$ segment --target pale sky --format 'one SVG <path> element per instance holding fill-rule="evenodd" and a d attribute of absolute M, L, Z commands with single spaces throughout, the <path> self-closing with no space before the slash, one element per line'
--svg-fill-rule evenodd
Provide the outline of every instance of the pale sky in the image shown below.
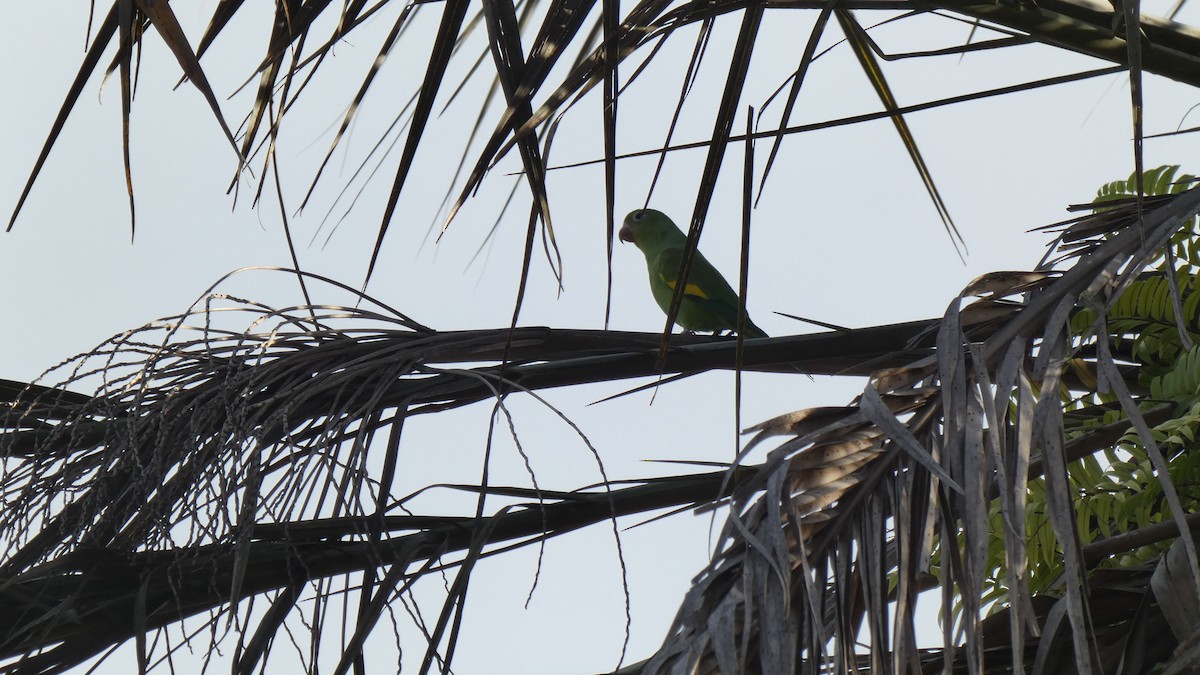
<path fill-rule="evenodd" d="M 1133 167 L 1127 78 L 1119 75 L 912 114 L 909 123 L 970 251 L 965 264 L 958 259 L 890 122 L 885 120 L 787 137 L 753 222 L 749 311 L 772 336 L 813 330 L 772 313 L 777 310 L 853 327 L 936 317 L 967 282 L 986 271 L 1033 267 L 1050 237 L 1026 230 L 1067 217 L 1065 205 L 1089 201 L 1101 183 L 1127 177 Z M 235 159 L 197 90 L 179 80 L 178 66 L 155 35 L 146 41 L 133 117 L 132 146 L 139 230 L 131 243 L 120 156 L 120 100 L 117 80 L 90 83 L 12 232 L 0 236 L 0 316 L 0 378 L 25 380 L 125 329 L 183 310 L 222 275 L 239 267 L 289 265 L 273 194 L 251 210 L 252 183 L 245 179 L 237 206 L 226 193 Z M 517 158 L 505 159 L 436 245 L 427 234 L 437 212 L 485 83 L 477 76 L 454 107 L 431 124 L 368 292 L 438 330 L 507 326 L 515 295 L 528 200 L 523 188 L 480 258 L 470 265 L 510 188 Z M 535 550 L 485 560 L 476 574 L 454 672 L 590 673 L 613 669 L 621 648 L 625 611 L 610 526 L 602 526 L 551 541 L 531 603 L 524 607 L 535 572 Z M 591 407 L 587 404 L 644 382 L 615 383 L 544 393 L 582 429 L 616 478 L 677 472 L 647 459 L 728 460 L 734 452 L 733 375 L 715 372 L 661 388 L 651 407 L 649 391 Z M 85 49 L 88 2 L 28 3 L 7 0 L 0 30 L 0 89 L 8 102 L 3 109 L 0 205 L 12 209 Z M 428 4 L 369 94 L 352 133 L 333 159 L 310 207 L 292 222 L 303 268 L 360 285 L 399 153 L 389 156 L 353 211 L 331 235 L 322 220 L 335 197 L 415 87 L 439 9 Z M 521 325 L 601 329 L 605 303 L 603 173 L 594 166 L 552 172 L 548 188 L 566 275 L 560 295 L 544 258 L 536 256 Z M 634 605 L 629 661 L 646 658 L 660 642 L 693 575 L 708 559 L 709 519 L 683 515 L 621 533 Z M 280 152 L 291 215 L 381 40 L 401 7 L 397 5 L 343 43 L 292 116 Z M 1038 45 L 995 52 L 884 63 L 885 73 L 902 105 L 1109 65 Z M 490 405 L 418 418 L 405 428 L 401 493 L 429 483 L 477 481 Z M 619 151 L 643 150 L 661 144 L 695 33 L 682 29 L 620 103 Z M 523 444 L 543 488 L 570 489 L 600 480 L 590 452 L 569 427 L 527 396 L 508 400 Z M 791 121 L 794 125 L 879 110 L 879 102 L 845 46 L 814 63 Z M 863 386 L 859 380 L 748 375 L 741 417 L 747 425 L 796 408 L 846 403 Z M 759 108 L 798 62 L 814 12 L 774 11 L 764 23 L 744 102 Z M 742 149 L 731 147 L 700 247 L 710 261 L 736 279 Z M 219 96 L 234 94 L 265 46 L 233 37 L 259 35 L 271 19 L 268 3 L 250 6 L 203 61 Z M 707 136 L 740 15 L 719 20 L 698 85 L 688 101 L 675 139 L 690 142 Z M 659 331 L 664 321 L 646 286 L 644 260 L 635 247 L 617 246 L 612 329 Z M 598 89 L 568 114 L 558 132 L 552 165 L 600 157 Z M 892 53 L 964 43 L 969 26 L 922 16 L 871 32 Z M 671 154 L 650 205 L 687 222 L 704 151 Z M 1186 86 L 1146 77 L 1146 132 L 1173 131 L 1200 97 Z M 293 277 L 251 271 L 222 287 L 234 294 L 285 306 L 301 302 Z M 622 214 L 643 204 L 655 159 L 620 161 L 616 210 Z M 1187 136 L 1146 142 L 1146 167 L 1175 162 L 1195 173 L 1198 140 Z M 530 484 L 513 443 L 503 441 L 491 476 L 494 484 Z M 215 3 L 176 8 L 194 45 Z M 397 606 L 406 659 L 420 659 L 421 642 Z M 225 103 L 226 117 L 236 126 L 249 101 L 244 91 Z M 463 74 L 484 43 L 476 37 L 453 70 Z M 318 288 L 315 302 L 352 303 L 345 294 Z M 434 611 L 438 581 L 421 592 Z M 1142 3 L 1145 12 L 1163 11 L 1168 2 Z M 392 641 L 390 627 L 380 626 L 377 643 Z M 271 672 L 287 672 L 282 648 Z M 770 143 L 759 144 L 758 167 L 764 164 Z M 100 672 L 121 672 L 119 658 Z M 1180 20 L 1200 22 L 1194 9 Z"/>

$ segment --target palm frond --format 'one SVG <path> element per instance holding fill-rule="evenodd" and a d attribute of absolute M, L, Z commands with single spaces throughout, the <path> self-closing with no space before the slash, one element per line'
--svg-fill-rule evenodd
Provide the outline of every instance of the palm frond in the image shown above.
<path fill-rule="evenodd" d="M 273 609 L 245 627 L 239 668 L 248 669 L 267 657 L 268 642 L 293 617 L 332 603 L 329 588 L 353 589 L 349 575 L 364 575 L 361 615 L 345 628 L 349 644 L 343 657 L 353 659 L 384 604 L 424 575 L 457 569 L 464 575 L 479 556 L 531 543 L 608 519 L 665 509 L 696 509 L 739 488 L 756 467 L 559 491 L 477 486 L 479 493 L 525 500 L 491 513 L 411 515 L 408 498 L 392 499 L 388 474 L 366 472 L 367 458 L 383 451 L 390 466 L 406 418 L 496 398 L 501 390 L 527 395 L 544 387 L 658 375 L 658 334 L 533 329 L 437 332 L 395 312 L 328 306 L 275 310 L 215 294 L 193 312 L 130 331 L 62 366 L 63 387 L 6 387 L 3 492 L 7 507 L 0 523 L 8 617 L 0 622 L 0 655 L 14 672 L 60 670 L 83 662 L 125 641 L 205 613 L 214 627 L 226 615 L 251 620 L 238 609 L 241 598 L 266 597 Z M 855 372 L 855 365 L 906 359 L 933 346 L 928 322 L 865 329 L 852 341 L 840 333 L 792 337 L 776 345 L 743 346 L 743 369 Z M 730 339 L 683 336 L 666 360 L 669 372 L 691 373 L 736 366 L 737 342 Z M 91 397 L 70 392 L 101 373 L 104 382 Z M 850 473 L 858 464 L 844 459 L 825 476 Z M 429 637 L 432 650 L 448 635 L 444 624 Z M 803 361 L 780 363 L 780 355 L 804 354 Z"/>
<path fill-rule="evenodd" d="M 1142 231 L 1136 202 L 1095 217 L 1109 226 L 1095 236 L 1092 254 L 1056 278 L 1043 277 L 1036 288 L 1023 290 L 1018 276 L 1007 292 L 989 283 L 996 296 L 1023 295 L 1023 306 L 982 339 L 967 337 L 960 325 L 959 301 L 953 302 L 938 330 L 936 354 L 873 377 L 852 412 L 816 416 L 822 426 L 805 425 L 814 412 L 796 412 L 797 434 L 774 449 L 757 476 L 734 499 L 719 554 L 697 580 L 660 652 L 638 672 L 810 672 L 905 671 L 922 656 L 915 649 L 912 608 L 923 588 L 920 575 L 936 552 L 940 555 L 939 583 L 964 603 L 958 620 L 967 642 L 956 656 L 952 631 L 942 656 L 973 673 L 995 671 L 981 622 L 984 561 L 995 536 L 986 511 L 992 489 L 998 493 L 1005 567 L 1010 570 L 1007 609 L 1011 618 L 1009 664 L 1034 664 L 1045 673 L 1049 639 L 1072 654 L 1077 672 L 1113 672 L 1122 654 L 1100 649 L 1103 624 L 1122 634 L 1093 602 L 1071 503 L 1065 466 L 1080 456 L 1065 443 L 1059 398 L 1065 360 L 1070 354 L 1066 324 L 1072 307 L 1111 304 L 1179 227 L 1189 227 L 1200 204 L 1200 190 L 1194 189 L 1154 203 L 1145 213 Z M 1032 601 L 1025 584 L 1024 497 L 1031 469 L 1047 477 L 1050 523 L 1063 554 L 1061 633 L 1042 634 L 1037 658 L 1026 646 L 1028 622 L 1044 623 L 1026 610 Z M 1130 417 L 1119 425 L 1124 431 L 1140 425 L 1134 397 L 1107 380 Z M 843 474 L 825 461 L 831 452 L 837 462 L 852 447 L 853 471 Z M 861 624 L 872 646 L 859 662 L 855 651 Z M 907 401 L 902 409 L 881 405 L 888 397 Z M 792 422 L 784 420 L 764 426 L 785 431 Z M 899 617 L 889 630 L 892 604 Z M 1111 372 L 1111 355 L 1100 356 Z"/>
<path fill-rule="evenodd" d="M 1136 202 L 1105 210 L 1075 225 L 1094 234 L 1091 253 L 1060 274 L 1004 272 L 973 282 L 938 321 L 769 339 L 742 345 L 741 368 L 872 375 L 866 390 L 851 406 L 802 411 L 760 424 L 751 447 L 785 435 L 760 466 L 560 491 L 477 486 L 472 491 L 526 501 L 480 514 L 406 514 L 410 498 L 391 499 L 389 482 L 366 470 L 367 456 L 396 447 L 406 418 L 508 395 L 533 395 L 540 388 L 658 374 L 658 335 L 540 329 L 437 332 L 396 313 L 341 307 L 305 307 L 279 311 L 215 295 L 196 311 L 129 332 L 65 365 L 62 386 L 33 388 L 7 397 L 2 574 L 8 609 L 3 652 L 16 669 L 56 670 L 82 662 L 133 636 L 206 612 L 212 622 L 236 609 L 238 599 L 265 594 L 273 608 L 256 623 L 240 659 L 246 669 L 267 658 L 267 642 L 325 581 L 366 573 L 358 621 L 347 623 L 343 664 L 354 659 L 385 603 L 426 574 L 453 569 L 466 576 L 477 558 L 619 516 L 724 503 L 731 508 L 717 555 L 690 592 L 661 651 L 638 667 L 650 674 L 685 666 L 721 672 L 872 669 L 887 673 L 942 657 L 977 673 L 995 659 L 980 605 L 993 531 L 988 505 L 998 496 L 1002 530 L 1024 522 L 1024 488 L 1033 477 L 1046 476 L 1049 522 L 1064 553 L 1060 630 L 1031 643 L 1023 628 L 1038 619 L 1020 573 L 1029 563 L 1020 531 L 1002 533 L 1012 660 L 1037 659 L 1028 645 L 1070 634 L 1076 669 L 1109 672 L 1106 653 L 1089 640 L 1102 635 L 1087 563 L 1098 551 L 1081 546 L 1067 494 L 1065 466 L 1139 424 L 1130 392 L 1112 389 L 1130 417 L 1065 441 L 1059 393 L 1069 352 L 1068 309 L 1112 303 L 1200 206 L 1200 188 L 1149 201 L 1139 228 Z M 958 620 L 968 642 L 940 653 L 916 651 L 913 611 L 935 561 L 936 581 L 963 601 Z M 737 340 L 682 336 L 667 354 L 666 373 L 737 367 Z M 64 393 L 102 371 L 105 383 L 90 397 Z M 455 631 L 447 618 L 429 637 L 431 654 Z M 1112 386 L 1111 357 L 1103 348 L 1092 358 Z M 858 653 L 859 625 L 880 648 Z M 974 305 L 990 307 L 982 323 L 971 318 Z M 77 616 L 106 627 L 80 631 Z"/>
<path fill-rule="evenodd" d="M 1200 427 L 1196 221 L 1200 191 L 1172 168 L 1143 172 L 1143 78 L 1148 72 L 1200 87 L 1200 30 L 1143 15 L 1134 0 L 1117 9 L 1087 0 L 1040 0 L 1038 4 L 887 0 L 676 3 L 642 0 L 621 16 L 614 0 L 551 0 L 531 41 L 526 34 L 542 10 L 504 0 L 448 0 L 434 9 L 418 3 L 402 7 L 352 98 L 304 201 L 305 205 L 418 10 L 442 12 L 417 90 L 394 118 L 408 124 L 399 158 L 387 166 L 385 136 L 367 158 L 393 175 L 365 276 L 369 281 L 435 120 L 434 107 L 466 100 L 449 75 L 459 58 L 493 79 L 446 189 L 449 222 L 515 147 L 531 201 L 512 325 L 483 330 L 437 331 L 359 295 L 360 305 L 273 308 L 215 293 L 191 311 L 121 334 L 31 384 L 1 382 L 0 673 L 55 672 L 85 663 L 132 639 L 140 668 L 169 663 L 176 645 L 148 638 L 189 620 L 203 626 L 188 637 L 210 648 L 234 638 L 234 671 L 263 668 L 284 634 L 303 624 L 312 634 L 306 665 L 362 670 L 365 643 L 390 605 L 436 574 L 445 592 L 436 613 L 413 611 L 427 644 L 418 670 L 449 670 L 459 638 L 466 590 L 478 560 L 627 515 L 721 509 L 725 519 L 712 562 L 698 575 L 658 653 L 620 672 L 805 673 L 1030 672 L 1129 673 L 1160 667 L 1185 669 L 1200 598 L 1200 565 L 1193 537 L 1196 464 L 1187 454 Z M 610 265 L 618 159 L 706 147 L 688 234 L 685 274 L 705 223 L 730 142 L 744 142 L 743 292 L 755 139 L 775 140 L 759 192 L 784 139 L 799 133 L 888 118 L 898 132 L 948 233 L 958 234 L 903 116 L 921 110 L 1129 71 L 1135 172 L 1057 229 L 1057 245 L 1035 270 L 989 274 L 954 296 L 940 319 L 759 340 L 517 327 L 537 237 L 562 283 L 547 177 L 557 122 L 601 84 L 606 223 Z M 792 412 L 749 428 L 756 434 L 728 469 L 661 478 L 605 479 L 598 485 L 547 486 L 425 484 L 414 495 L 394 495 L 406 420 L 486 401 L 503 417 L 509 400 L 553 387 L 661 376 L 681 378 L 714 369 L 867 377 L 856 400 Z M 265 148 L 255 202 L 273 181 L 284 214 L 279 178 L 279 132 L 333 48 L 391 2 L 277 2 L 264 55 L 248 68 L 257 86 L 238 136 L 231 130 L 200 60 L 247 3 L 219 2 L 196 48 L 164 2 L 114 0 L 82 60 L 9 221 L 11 230 L 66 123 L 109 48 L 120 88 L 125 178 L 133 226 L 132 108 L 143 41 L 157 34 L 203 99 L 235 152 L 238 174 Z M 680 77 L 677 119 L 717 20 L 741 22 L 708 135 L 676 141 L 674 121 L 661 147 L 618 154 L 619 104 L 646 67 L 621 68 L 635 54 L 650 59 L 683 28 L 700 27 L 692 59 Z M 1032 43 L 1052 45 L 1117 64 L 900 106 L 876 60 L 928 58 Z M 885 109 L 801 126 L 789 120 L 806 76 L 825 53 L 816 50 L 832 13 Z M 798 56 L 777 126 L 759 132 L 745 92 L 767 14 L 816 11 L 817 21 Z M 899 11 L 890 19 L 968 22 L 1002 37 L 969 45 L 886 52 L 850 12 Z M 941 648 L 918 646 L 915 613 L 935 588 L 944 619 Z M 431 492 L 466 494 L 472 507 L 459 512 L 417 512 L 421 496 Z M 335 657 L 318 654 L 332 615 L 343 621 Z M 467 36 L 486 31 L 484 49 L 469 54 Z M 744 135 L 732 132 L 740 109 L 748 110 Z M 767 450 L 765 462 L 749 465 L 752 450 Z"/>
<path fill-rule="evenodd" d="M 621 87 L 613 78 L 620 63 L 638 51 L 672 38 L 676 31 L 697 22 L 711 22 L 730 12 L 747 10 L 746 27 L 755 13 L 818 9 L 828 17 L 829 3 L 812 0 L 768 4 L 722 3 L 673 7 L 661 0 L 647 0 L 633 7 L 619 22 L 611 8 L 592 16 L 593 3 L 551 2 L 527 52 L 511 25 L 502 31 L 489 30 L 488 49 L 499 57 L 492 70 L 495 81 L 511 92 L 488 140 L 474 150 L 473 168 L 457 190 L 459 196 L 450 209 L 451 218 L 479 187 L 487 174 L 513 147 L 521 148 L 525 178 L 543 226 L 550 228 L 549 196 L 540 177 L 548 168 L 530 139 L 536 134 L 545 135 L 553 118 L 596 85 L 610 79 L 605 110 L 614 110 Z M 348 36 L 389 3 L 279 3 L 272 25 L 266 53 L 254 71 L 259 81 L 239 144 L 229 130 L 199 59 L 230 25 L 245 3 L 219 3 L 194 50 L 170 10 L 157 8 L 147 15 L 136 8 L 142 4 L 118 0 L 102 23 L 61 109 L 10 220 L 11 229 L 67 119 L 96 68 L 103 50 L 124 34 L 116 62 L 127 83 L 133 48 L 151 28 L 168 44 L 186 78 L 199 88 L 236 151 L 239 171 L 257 143 L 268 110 L 276 110 L 269 127 L 274 138 L 284 126 L 286 113 L 299 99 L 334 44 Z M 1158 74 L 1198 85 L 1200 33 L 1190 27 L 1151 17 L 1137 18 L 1135 30 L 1146 36 L 1145 44 L 1129 43 L 1112 33 L 1113 15 L 1109 7 L 1084 0 L 1054 0 L 1032 8 L 1015 4 L 933 3 L 944 12 L 979 20 L 1006 32 L 1092 55 L 1127 67 L 1134 57 L 1134 71 Z M 376 260 L 413 164 L 420 139 L 425 135 L 450 62 L 476 22 L 466 20 L 467 3 L 444 9 L 384 211 L 371 260 Z M 740 138 L 729 133 L 743 74 L 730 80 L 720 108 L 713 113 L 715 134 L 696 143 L 719 155 L 725 145 Z M 399 48 L 401 29 L 414 5 L 401 13 L 348 109 L 342 132 L 363 101 L 385 56 Z M 550 79 L 551 71 L 570 46 L 588 47 L 592 36 L 604 32 L 604 40 L 557 80 Z M 911 136 L 899 129 L 943 220 L 949 216 Z M 780 122 L 785 124 L 822 27 L 815 28 Z M 865 0 L 841 7 L 840 11 L 904 9 L 904 3 Z M 864 59 L 877 48 L 860 28 L 847 30 Z M 332 5 L 339 13 L 329 35 L 312 35 Z M 748 62 L 759 40 L 750 32 L 737 51 Z M 616 145 L 610 139 L 601 160 L 615 176 Z M 698 198 L 713 187 L 718 168 L 710 168 L 699 183 Z M 896 107 L 893 101 L 883 115 L 895 121 L 920 106 Z M 890 90 L 875 67 L 872 81 L 882 93 Z M 513 16 L 501 3 L 489 11 L 492 16 Z M 1012 92 L 1035 86 L 1033 82 L 1009 87 Z M 1002 42 L 974 49 L 1008 47 L 1012 42 Z M 849 123 L 874 119 L 874 115 L 849 119 Z M 296 51 L 288 63 L 283 59 L 287 49 Z M 705 199 L 699 198 L 695 215 L 700 214 Z M 506 64 L 521 64 L 520 74 Z M 123 116 L 128 138 L 128 109 Z"/>

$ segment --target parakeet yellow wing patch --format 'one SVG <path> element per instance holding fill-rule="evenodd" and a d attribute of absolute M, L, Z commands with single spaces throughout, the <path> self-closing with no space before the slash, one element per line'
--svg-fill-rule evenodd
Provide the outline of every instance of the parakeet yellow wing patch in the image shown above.
<path fill-rule="evenodd" d="M 705 299 L 709 299 L 709 295 L 704 292 L 698 284 L 690 283 L 686 285 L 684 292 L 687 295 L 694 296 Z M 660 272 L 659 279 L 673 291 L 676 289 L 677 279 L 668 277 Z"/>

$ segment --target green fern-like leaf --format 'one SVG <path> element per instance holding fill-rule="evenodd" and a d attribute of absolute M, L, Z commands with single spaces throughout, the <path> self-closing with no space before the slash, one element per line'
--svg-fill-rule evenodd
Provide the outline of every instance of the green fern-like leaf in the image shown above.
<path fill-rule="evenodd" d="M 1177 193 L 1183 191 L 1194 178 L 1186 173 L 1176 178 L 1180 165 L 1165 165 L 1143 172 L 1144 195 L 1161 195 Z M 1128 179 L 1110 182 L 1099 189 L 1093 204 L 1098 205 L 1103 203 L 1136 197 L 1136 171 Z"/>
<path fill-rule="evenodd" d="M 1178 401 L 1183 406 L 1189 406 L 1200 399 L 1200 346 L 1196 346 L 1191 349 L 1182 353 L 1169 370 L 1150 380 L 1151 396 L 1158 399 Z"/>

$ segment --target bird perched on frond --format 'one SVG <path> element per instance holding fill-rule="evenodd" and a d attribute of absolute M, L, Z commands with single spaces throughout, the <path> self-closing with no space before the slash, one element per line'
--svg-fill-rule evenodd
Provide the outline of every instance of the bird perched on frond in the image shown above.
<path fill-rule="evenodd" d="M 631 212 L 625 218 L 618 235 L 622 241 L 634 243 L 645 255 L 648 267 L 651 291 L 657 303 L 666 314 L 669 310 L 682 264 L 686 235 L 664 214 L 655 210 L 643 209 Z M 675 322 L 687 331 L 736 331 L 738 323 L 738 297 L 724 277 L 697 251 L 692 261 L 684 293 Z M 747 317 L 743 334 L 745 338 L 762 338 L 768 336 Z"/>

